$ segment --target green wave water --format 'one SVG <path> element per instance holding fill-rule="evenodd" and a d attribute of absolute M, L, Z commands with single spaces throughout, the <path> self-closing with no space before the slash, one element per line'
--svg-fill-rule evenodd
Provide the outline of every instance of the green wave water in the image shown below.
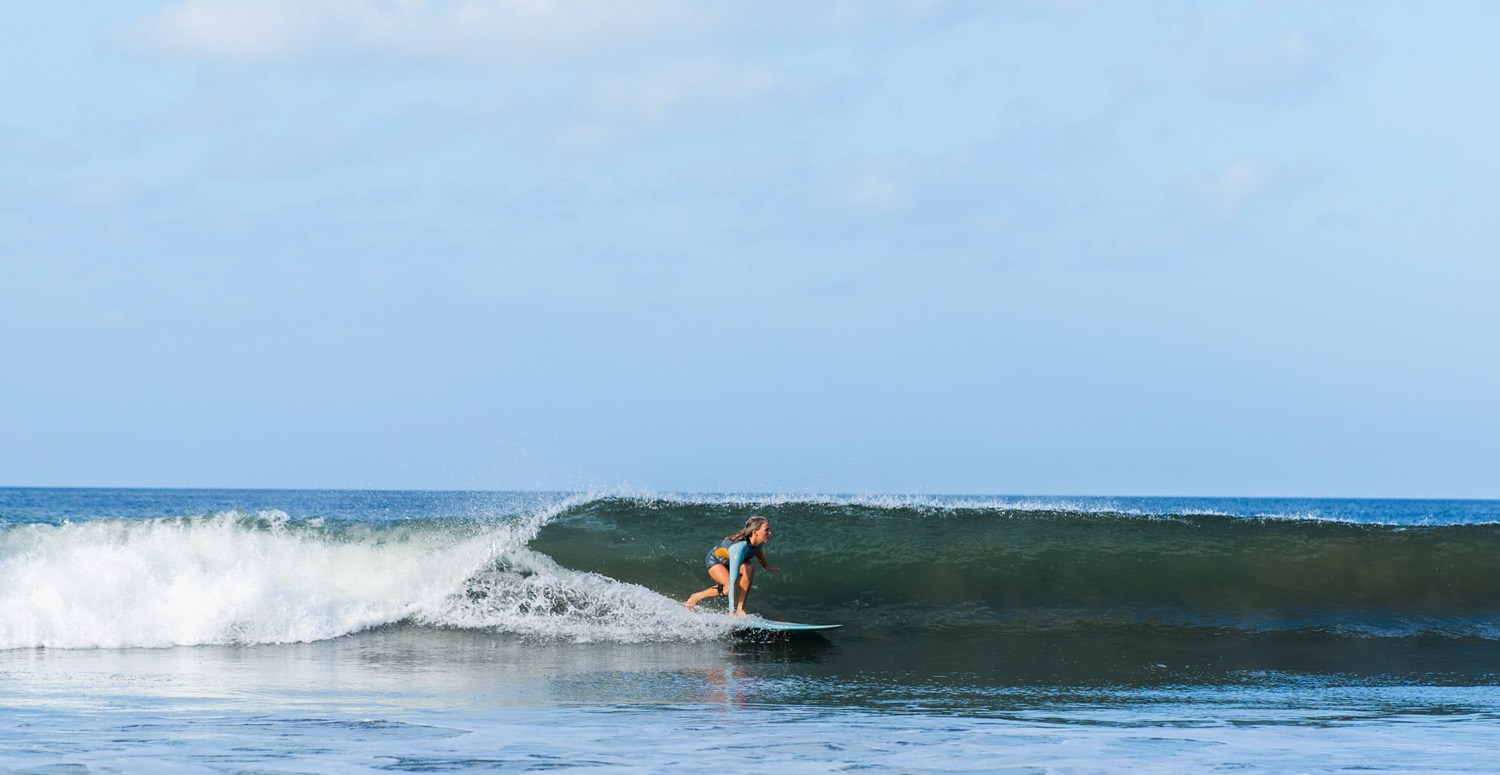
<path fill-rule="evenodd" d="M 1492 524 L 1402 525 L 1197 514 L 1136 515 L 1116 512 L 994 507 L 940 508 L 809 501 L 748 503 L 609 498 L 578 504 L 547 521 L 529 546 L 568 568 L 585 570 L 681 597 L 708 584 L 701 557 L 712 545 L 754 513 L 771 519 L 774 535 L 766 553 L 784 572 L 759 575 L 758 605 L 774 618 L 843 622 L 867 631 L 909 632 L 967 630 L 992 633 L 1112 628 L 1199 628 L 1255 632 L 1346 634 L 1373 637 L 1500 637 L 1500 526 Z"/>

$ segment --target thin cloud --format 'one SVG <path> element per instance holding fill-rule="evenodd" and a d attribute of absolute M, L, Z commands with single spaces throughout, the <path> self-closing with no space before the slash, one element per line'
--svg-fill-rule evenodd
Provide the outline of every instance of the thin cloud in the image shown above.
<path fill-rule="evenodd" d="M 712 61 L 683 64 L 664 71 L 641 74 L 604 76 L 595 86 L 596 100 L 607 109 L 653 119 L 666 118 L 684 106 L 709 104 L 729 110 L 782 93 L 791 94 L 807 92 L 808 84 L 776 69 L 762 65 L 735 65 Z"/>
<path fill-rule="evenodd" d="M 594 82 L 584 102 L 576 108 L 578 114 L 555 134 L 554 141 L 565 148 L 584 149 L 606 147 L 623 140 L 644 136 L 689 119 L 699 121 L 724 120 L 768 103 L 807 100 L 818 91 L 818 86 L 806 78 L 767 65 L 730 63 L 716 60 L 692 60 L 641 72 L 620 71 L 601 75 Z"/>
<path fill-rule="evenodd" d="M 126 207 L 135 203 L 138 198 L 138 187 L 134 182 L 120 177 L 88 178 L 64 189 L 61 194 L 61 201 L 70 206 L 80 208 L 117 209 Z"/>
<path fill-rule="evenodd" d="M 645 0 L 627 4 L 588 0 L 463 0 L 459 2 L 428 2 L 424 0 L 182 0 L 123 29 L 122 42 L 139 51 L 165 57 L 252 63 L 283 63 L 368 57 L 481 64 L 514 64 L 617 47 L 668 32 L 688 32 L 709 19 L 682 0 Z"/>
<path fill-rule="evenodd" d="M 1246 45 L 1230 47 L 1217 54 L 1207 71 L 1205 87 L 1210 95 L 1226 99 L 1260 101 L 1296 98 L 1328 83 L 1344 71 L 1365 61 L 1371 56 L 1372 47 L 1363 37 L 1351 31 L 1316 31 L 1292 30 Z"/>
<path fill-rule="evenodd" d="M 358 164 L 369 161 L 369 154 L 357 143 L 345 136 L 327 132 L 316 132 L 303 135 L 249 138 L 229 151 L 218 163 L 218 170 L 226 175 L 245 176 L 289 177 L 313 174 L 334 168 Z"/>
<path fill-rule="evenodd" d="M 120 43 L 131 49 L 156 56 L 247 63 L 284 63 L 369 58 L 505 67 L 541 62 L 598 58 L 614 52 L 651 53 L 651 45 L 671 41 L 703 47 L 761 37 L 784 40 L 837 35 L 873 23 L 901 23 L 933 17 L 945 3 L 934 0 L 888 0 L 862 3 L 842 2 L 810 6 L 740 2 L 702 3 L 685 0 L 637 0 L 625 4 L 604 0 L 181 0 L 120 30 Z"/>
<path fill-rule="evenodd" d="M 836 198 L 846 205 L 881 215 L 893 215 L 905 211 L 911 206 L 913 194 L 907 185 L 885 170 L 871 169 L 862 172 L 838 186 L 836 190 Z"/>
<path fill-rule="evenodd" d="M 50 167 L 62 166 L 75 164 L 83 159 L 83 154 L 78 150 L 62 144 L 37 133 L 9 127 L 0 126 L 0 170 L 11 164 L 20 164 Z"/>
<path fill-rule="evenodd" d="M 1277 185 L 1280 178 L 1280 171 L 1277 165 L 1260 159 L 1242 158 L 1213 173 L 1198 176 L 1188 181 L 1187 187 L 1191 195 L 1210 212 L 1217 217 L 1227 219 L 1237 217 L 1250 203 L 1263 195 Z"/>
<path fill-rule="evenodd" d="M 1322 59 L 1322 54 L 1304 33 L 1287 34 L 1275 40 L 1253 47 L 1231 52 L 1221 57 L 1211 75 L 1209 83 L 1210 89 L 1217 94 L 1233 97 L 1257 97 L 1304 88 L 1317 77 Z"/>

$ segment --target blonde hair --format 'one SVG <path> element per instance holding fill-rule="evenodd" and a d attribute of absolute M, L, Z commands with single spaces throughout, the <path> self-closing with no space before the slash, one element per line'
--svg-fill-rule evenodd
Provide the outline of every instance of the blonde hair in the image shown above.
<path fill-rule="evenodd" d="M 744 528 L 732 535 L 726 537 L 726 540 L 733 541 L 747 540 L 752 534 L 768 523 L 766 518 L 759 516 L 751 516 L 746 522 Z"/>

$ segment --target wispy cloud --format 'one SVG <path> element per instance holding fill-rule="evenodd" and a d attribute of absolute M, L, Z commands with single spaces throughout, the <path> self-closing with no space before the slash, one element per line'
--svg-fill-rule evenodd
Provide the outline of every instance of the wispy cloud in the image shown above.
<path fill-rule="evenodd" d="M 730 62 L 718 59 L 687 60 L 644 71 L 620 70 L 599 75 L 552 138 L 562 146 L 575 149 L 588 149 L 647 134 L 690 117 L 701 122 L 727 118 L 766 103 L 805 100 L 818 91 L 819 86 L 806 77 L 767 64 Z"/>
<path fill-rule="evenodd" d="M 500 116 L 509 130 L 529 131 L 557 150 L 592 151 L 653 135 L 667 128 L 699 127 L 773 104 L 784 107 L 811 100 L 829 80 L 796 56 L 808 48 L 876 29 L 923 23 L 970 0 L 846 0 L 808 5 L 782 0 L 701 3 L 688 0 L 637 0 L 625 4 L 600 0 L 174 0 L 161 9 L 116 31 L 116 43 L 137 54 L 171 60 L 213 62 L 232 66 L 301 68 L 348 63 L 461 70 L 470 75 L 520 75 L 495 80 L 473 119 Z"/>
<path fill-rule="evenodd" d="M 640 74 L 611 74 L 600 79 L 593 92 L 600 106 L 616 111 L 653 119 L 666 117 L 685 105 L 709 104 L 719 108 L 730 109 L 779 93 L 789 94 L 808 91 L 808 84 L 785 72 L 763 65 L 736 65 L 714 60 L 694 62 L 690 66 Z"/>
<path fill-rule="evenodd" d="M 642 47 L 669 39 L 710 45 L 732 39 L 834 35 L 871 23 L 888 23 L 927 18 L 947 4 L 941 0 L 887 0 L 806 5 L 789 2 L 755 3 L 741 1 L 702 3 L 685 0 L 636 0 L 627 4 L 605 0 L 202 0 L 181 0 L 122 29 L 120 39 L 130 48 L 161 56 L 255 63 L 330 60 L 363 57 L 499 66 L 563 59 L 592 58 L 620 51 L 640 52 Z"/>
<path fill-rule="evenodd" d="M 1204 85 L 1209 95 L 1234 100 L 1280 100 L 1294 98 L 1326 84 L 1348 69 L 1365 61 L 1371 56 L 1372 45 L 1357 31 L 1330 29 L 1317 30 L 1289 29 L 1252 40 L 1230 43 L 1214 53 L 1207 70 Z"/>
<path fill-rule="evenodd" d="M 82 159 L 82 154 L 77 150 L 35 132 L 25 131 L 10 127 L 0 126 L 0 170 L 9 164 L 17 164 L 47 166 L 62 166 L 76 163 Z"/>
<path fill-rule="evenodd" d="M 527 0 L 470 1 L 440 4 L 413 0 L 183 0 L 135 23 L 124 32 L 123 40 L 137 48 L 157 55 L 246 62 L 279 62 L 344 58 L 363 55 L 489 63 L 519 62 L 556 53 L 569 53 L 630 40 L 663 28 L 680 28 L 687 20 L 678 18 L 686 6 L 673 0 L 654 0 L 628 5 L 584 0 L 568 3 Z"/>
<path fill-rule="evenodd" d="M 101 177 L 80 181 L 64 188 L 60 200 L 68 205 L 79 208 L 121 208 L 135 203 L 138 197 L 138 186 L 132 181 L 118 177 Z"/>
<path fill-rule="evenodd" d="M 913 190 L 894 170 L 878 166 L 871 166 L 855 170 L 835 184 L 834 199 L 844 205 L 879 215 L 893 215 L 906 210 L 912 205 Z"/>
<path fill-rule="evenodd" d="M 1325 54 L 1302 32 L 1291 32 L 1271 41 L 1225 53 L 1219 58 L 1210 74 L 1208 83 L 1211 91 L 1222 96 L 1237 97 L 1257 97 L 1303 89 L 1316 79 Z"/>
<path fill-rule="evenodd" d="M 369 161 L 369 154 L 360 144 L 341 134 L 323 131 L 299 135 L 248 138 L 234 147 L 218 161 L 218 170 L 228 175 L 286 177 L 312 174 L 330 169 Z"/>
<path fill-rule="evenodd" d="M 1194 198 L 1216 217 L 1227 219 L 1235 218 L 1253 201 L 1272 189 L 1281 177 L 1279 166 L 1267 161 L 1253 158 L 1241 158 L 1214 172 L 1196 176 L 1187 181 L 1187 189 Z"/>

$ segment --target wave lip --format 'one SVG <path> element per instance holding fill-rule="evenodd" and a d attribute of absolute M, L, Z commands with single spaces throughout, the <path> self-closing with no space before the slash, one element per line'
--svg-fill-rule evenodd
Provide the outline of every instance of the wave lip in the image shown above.
<path fill-rule="evenodd" d="M 1446 499 L 1256 498 L 1234 497 L 976 495 L 765 493 L 678 493 L 626 487 L 580 493 L 571 497 L 567 506 L 588 508 L 608 503 L 629 503 L 645 509 L 696 506 L 707 510 L 740 508 L 809 509 L 861 509 L 873 512 L 910 512 L 928 514 L 1016 514 L 1041 513 L 1142 518 L 1225 517 L 1252 520 L 1277 520 L 1401 526 L 1500 525 L 1500 500 Z"/>

